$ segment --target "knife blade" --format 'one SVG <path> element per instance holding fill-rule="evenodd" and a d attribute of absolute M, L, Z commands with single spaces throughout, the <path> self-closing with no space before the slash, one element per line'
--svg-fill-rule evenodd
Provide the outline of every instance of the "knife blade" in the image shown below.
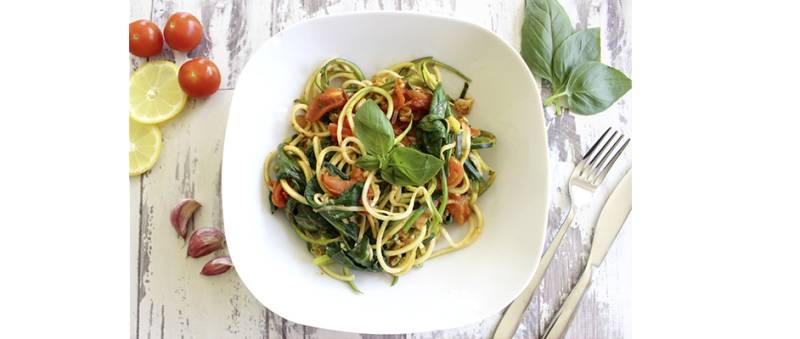
<path fill-rule="evenodd" d="M 545 339 L 562 338 L 566 331 L 585 292 L 592 280 L 592 273 L 602 262 L 632 209 L 632 175 L 630 169 L 611 194 L 601 210 L 595 229 L 587 265 L 578 282 L 568 296 L 541 337 Z"/>
<path fill-rule="evenodd" d="M 605 257 L 623 224 L 632 208 L 632 178 L 630 170 L 629 170 L 611 194 L 602 209 L 595 228 L 588 263 L 592 265 L 599 266 Z"/>

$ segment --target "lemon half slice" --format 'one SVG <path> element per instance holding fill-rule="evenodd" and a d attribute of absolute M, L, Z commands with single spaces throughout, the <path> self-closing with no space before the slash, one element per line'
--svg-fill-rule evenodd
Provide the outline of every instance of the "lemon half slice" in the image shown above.
<path fill-rule="evenodd" d="M 132 176 L 140 175 L 152 168 L 158 159 L 161 150 L 162 138 L 161 132 L 157 126 L 140 124 L 131 120 L 129 122 L 129 137 L 130 141 L 129 156 L 129 175 Z"/>
<path fill-rule="evenodd" d="M 152 61 L 141 66 L 131 75 L 129 93 L 129 114 L 131 119 L 144 124 L 157 124 L 170 119 L 182 111 L 187 101 L 187 96 L 180 87 L 178 80 L 179 67 L 170 61 Z"/>

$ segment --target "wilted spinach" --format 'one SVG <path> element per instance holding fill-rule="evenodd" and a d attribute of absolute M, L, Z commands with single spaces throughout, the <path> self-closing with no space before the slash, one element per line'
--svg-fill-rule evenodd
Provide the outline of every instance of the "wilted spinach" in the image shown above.
<path fill-rule="evenodd" d="M 293 188 L 303 191 L 305 187 L 305 177 L 299 165 L 283 151 L 284 144 L 279 144 L 277 151 L 277 155 L 271 164 L 272 170 L 275 174 L 275 178 L 278 180 L 284 179 L 292 183 Z"/>
<path fill-rule="evenodd" d="M 447 130 L 444 122 L 446 118 L 446 114 L 449 107 L 447 98 L 441 83 L 439 83 L 434 90 L 429 111 L 429 113 L 422 118 L 416 128 L 416 134 L 422 140 L 421 148 L 424 152 L 432 155 L 438 158 L 441 147 L 445 144 L 447 136 Z"/>
<path fill-rule="evenodd" d="M 333 175 L 337 176 L 343 180 L 349 180 L 349 176 L 343 172 L 335 166 L 329 162 L 325 162 L 323 166 Z"/>
<path fill-rule="evenodd" d="M 316 193 L 323 193 L 322 189 L 315 177 L 311 178 L 304 192 L 304 196 L 316 213 L 326 221 L 342 235 L 351 240 L 356 241 L 358 234 L 358 226 L 350 222 L 345 220 L 353 215 L 352 211 L 329 210 L 324 210 L 325 205 L 317 204 L 313 198 Z M 357 198 L 352 197 L 356 195 L 355 191 L 361 192 L 357 186 L 361 184 L 356 184 L 331 203 L 337 205 L 354 205 Z M 294 199 L 289 200 L 294 202 Z"/>

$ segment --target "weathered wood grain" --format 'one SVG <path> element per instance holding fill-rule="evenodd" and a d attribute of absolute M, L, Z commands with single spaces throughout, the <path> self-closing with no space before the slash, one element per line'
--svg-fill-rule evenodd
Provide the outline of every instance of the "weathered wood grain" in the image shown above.
<path fill-rule="evenodd" d="M 478 323 L 452 330 L 391 336 L 376 336 L 337 332 L 294 324 L 267 310 L 252 297 L 234 272 L 211 278 L 198 275 L 201 266 L 212 256 L 199 260 L 185 258 L 185 247 L 169 225 L 168 213 L 176 202 L 185 196 L 193 196 L 204 204 L 194 222 L 199 227 L 223 227 L 219 188 L 222 145 L 230 98 L 238 76 L 252 53 L 271 36 L 304 19 L 332 14 L 368 10 L 400 10 L 433 13 L 461 18 L 485 26 L 519 49 L 524 0 L 486 0 L 482 1 L 424 0 L 240 0 L 234 1 L 212 0 L 131 0 L 131 19 L 150 18 L 161 26 L 175 10 L 194 13 L 207 29 L 200 47 L 189 53 L 172 52 L 168 49 L 152 59 L 169 59 L 180 63 L 194 56 L 208 56 L 216 62 L 223 75 L 223 90 L 209 99 L 189 102 L 184 113 L 163 127 L 164 147 L 158 164 L 147 175 L 131 179 L 131 287 L 131 337 L 150 338 L 482 338 L 491 336 L 500 314 Z M 630 220 L 604 263 L 597 272 L 595 284 L 589 290 L 566 337 L 571 338 L 630 338 Z M 568 115 L 556 118 L 550 111 L 546 113 L 553 199 L 549 213 L 548 240 L 552 237 L 569 204 L 565 191 L 566 179 L 574 163 L 607 125 L 630 133 L 631 94 L 603 114 L 590 117 Z M 536 338 L 576 280 L 584 264 L 591 235 L 587 229 L 599 211 L 596 205 L 577 219 L 579 227 L 568 234 L 514 338 Z M 603 42 L 603 60 L 631 75 L 631 59 L 629 1 L 611 0 L 561 0 L 576 28 L 601 27 Z M 628 151 L 609 176 L 608 182 L 615 183 L 631 164 Z M 144 59 L 131 57 L 131 71 L 143 63 Z M 608 193 L 605 186 L 599 193 Z"/>

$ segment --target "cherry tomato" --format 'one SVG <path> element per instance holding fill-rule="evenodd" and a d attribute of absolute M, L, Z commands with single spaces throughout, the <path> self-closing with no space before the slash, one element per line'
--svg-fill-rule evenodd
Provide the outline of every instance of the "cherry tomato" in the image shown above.
<path fill-rule="evenodd" d="M 129 24 L 129 52 L 134 55 L 141 57 L 149 57 L 159 54 L 162 48 L 163 42 L 162 34 L 158 26 L 151 21 L 142 19 L 134 21 Z"/>
<path fill-rule="evenodd" d="M 465 194 L 456 196 L 452 195 L 449 195 L 449 199 L 446 208 L 449 213 L 453 216 L 455 222 L 459 224 L 463 224 L 468 220 L 471 215 L 471 209 L 469 205 L 469 197 Z"/>
<path fill-rule="evenodd" d="M 220 86 L 221 80 L 220 73 L 216 65 L 210 60 L 206 58 L 200 57 L 191 60 L 183 64 L 179 71 L 179 83 L 184 92 L 188 95 L 196 98 L 209 96 L 216 92 Z"/>
<path fill-rule="evenodd" d="M 275 181 L 271 185 L 272 190 L 271 199 L 272 203 L 278 208 L 284 208 L 288 199 L 288 194 L 284 191 L 280 182 Z"/>
<path fill-rule="evenodd" d="M 168 45 L 175 50 L 186 52 L 196 47 L 201 41 L 203 34 L 203 29 L 202 25 L 196 17 L 191 14 L 184 12 L 178 12 L 171 15 L 164 27 L 164 37 Z"/>
<path fill-rule="evenodd" d="M 448 162 L 449 171 L 449 175 L 447 178 L 447 183 L 448 187 L 452 187 L 457 185 L 462 181 L 464 174 L 463 166 L 456 159 L 451 157 Z"/>

